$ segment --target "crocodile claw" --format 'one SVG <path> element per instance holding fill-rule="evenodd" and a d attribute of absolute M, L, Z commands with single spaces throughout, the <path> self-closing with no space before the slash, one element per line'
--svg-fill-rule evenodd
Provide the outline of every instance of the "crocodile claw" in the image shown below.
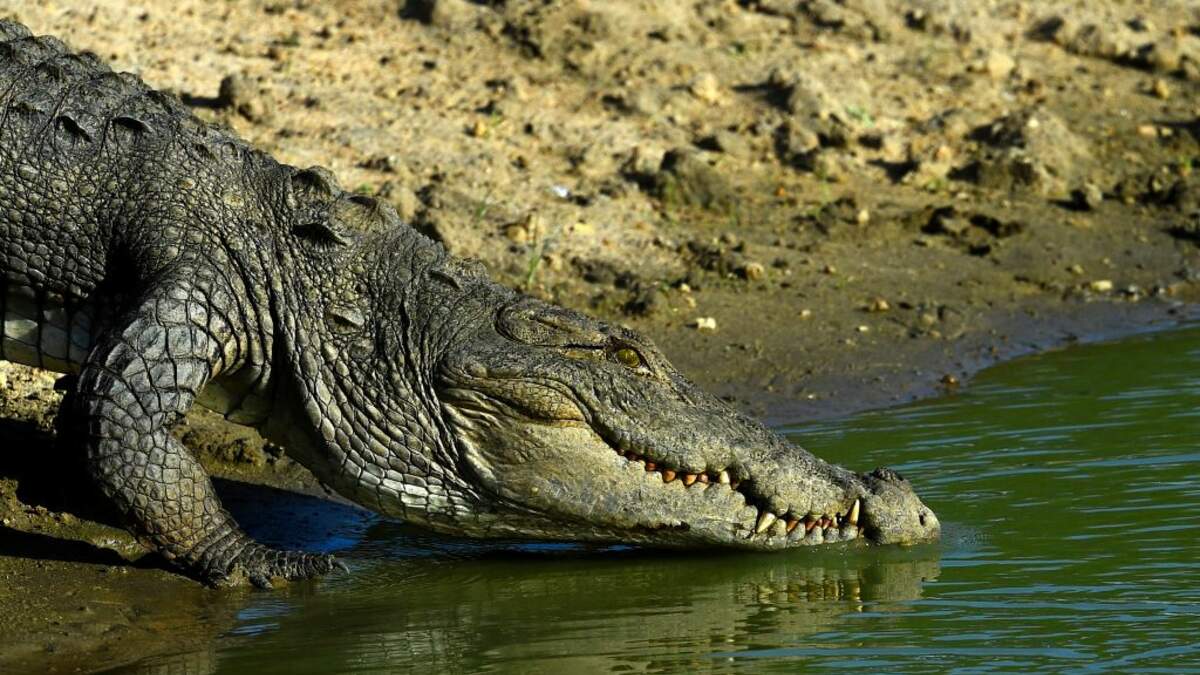
<path fill-rule="evenodd" d="M 272 589 L 276 580 L 301 580 L 314 578 L 337 571 L 349 573 L 349 567 L 332 555 L 294 551 L 282 551 L 254 544 L 240 553 L 225 569 L 212 572 L 206 575 L 206 580 L 211 586 L 224 587 L 241 586 L 247 582 L 257 588 L 267 590 Z"/>

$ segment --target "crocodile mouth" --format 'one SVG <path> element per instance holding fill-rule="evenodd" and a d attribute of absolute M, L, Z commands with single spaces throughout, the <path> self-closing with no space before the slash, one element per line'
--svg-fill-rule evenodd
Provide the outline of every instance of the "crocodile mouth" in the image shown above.
<path fill-rule="evenodd" d="M 753 478 L 738 479 L 727 469 L 691 473 L 669 467 L 630 450 L 623 450 L 609 443 L 609 447 L 629 464 L 638 466 L 653 477 L 660 479 L 665 485 L 679 480 L 688 491 L 729 490 L 743 499 L 746 505 L 756 510 L 753 523 L 744 536 L 748 543 L 761 543 L 781 545 L 811 545 L 853 541 L 865 536 L 865 528 L 859 527 L 862 516 L 862 499 L 856 497 L 845 509 L 830 513 L 779 511 L 770 509 L 766 502 L 753 488 Z"/>
<path fill-rule="evenodd" d="M 727 547 L 766 550 L 870 539 L 863 499 L 847 488 L 839 505 L 829 505 L 827 511 L 774 509 L 748 470 L 733 463 L 726 467 L 692 471 L 662 460 L 642 435 L 595 425 L 585 406 L 570 404 L 555 408 L 554 418 L 511 400 L 476 389 L 448 387 L 439 392 L 450 419 L 461 420 L 461 442 L 469 455 L 479 455 L 482 449 L 504 445 L 487 439 L 486 429 L 497 430 L 496 419 L 510 419 L 509 429 L 525 426 L 532 436 L 523 438 L 511 431 L 500 434 L 520 443 L 558 433 L 578 432 L 592 440 L 579 443 L 580 437 L 574 437 L 575 447 L 593 458 L 616 455 L 618 473 L 628 479 L 642 475 L 630 484 L 630 498 L 646 498 L 639 485 L 653 493 L 655 484 L 674 493 L 663 501 L 682 508 L 658 511 L 647 519 L 626 520 L 618 529 L 627 536 L 644 530 L 658 533 L 666 529 L 686 534 L 685 541 L 705 541 Z M 522 462 L 519 470 L 511 465 L 506 469 L 483 469 L 491 492 L 508 496 L 525 507 L 569 520 L 572 515 L 528 501 L 528 486 L 517 488 L 519 481 L 538 480 L 529 474 L 529 466 Z M 552 460 L 549 465 L 557 472 L 580 464 L 581 456 L 571 461 Z M 644 540 L 671 547 L 672 540 Z M 688 510 L 705 503 L 702 515 Z M 585 470 L 576 477 L 593 482 Z M 607 528 L 596 521 L 592 526 L 598 532 Z"/>

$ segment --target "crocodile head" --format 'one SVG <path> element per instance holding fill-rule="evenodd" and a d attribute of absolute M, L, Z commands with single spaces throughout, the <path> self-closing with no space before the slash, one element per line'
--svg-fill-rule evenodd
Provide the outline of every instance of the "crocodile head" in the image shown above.
<path fill-rule="evenodd" d="M 721 546 L 768 549 L 857 540 L 881 543 L 913 544 L 937 538 L 941 526 L 899 473 L 884 468 L 862 475 L 826 462 L 784 440 L 682 377 L 645 336 L 531 299 L 511 296 L 487 319 L 458 335 L 439 361 L 433 382 L 444 423 L 457 449 L 460 469 L 479 494 L 488 495 L 488 515 L 454 528 L 466 534 L 628 542 L 667 546 Z"/>

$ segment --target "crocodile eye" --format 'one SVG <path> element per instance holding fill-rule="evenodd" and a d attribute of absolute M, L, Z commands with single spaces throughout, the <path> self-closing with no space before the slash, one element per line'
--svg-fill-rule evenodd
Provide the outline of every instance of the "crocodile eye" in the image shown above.
<path fill-rule="evenodd" d="M 630 368 L 638 368 L 644 365 L 642 358 L 636 350 L 628 347 L 618 349 L 615 353 L 616 359 L 622 364 Z"/>

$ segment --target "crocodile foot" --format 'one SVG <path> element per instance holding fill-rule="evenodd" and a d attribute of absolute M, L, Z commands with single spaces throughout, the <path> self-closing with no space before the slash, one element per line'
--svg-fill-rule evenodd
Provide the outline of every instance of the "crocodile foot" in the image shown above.
<path fill-rule="evenodd" d="M 258 544 L 254 544 L 240 552 L 234 560 L 222 568 L 210 569 L 204 573 L 204 581 L 213 587 L 230 587 L 243 585 L 247 582 L 260 589 L 269 589 L 273 587 L 273 581 L 310 579 L 337 571 L 348 572 L 349 567 L 332 555 L 294 551 L 282 551 Z"/>

